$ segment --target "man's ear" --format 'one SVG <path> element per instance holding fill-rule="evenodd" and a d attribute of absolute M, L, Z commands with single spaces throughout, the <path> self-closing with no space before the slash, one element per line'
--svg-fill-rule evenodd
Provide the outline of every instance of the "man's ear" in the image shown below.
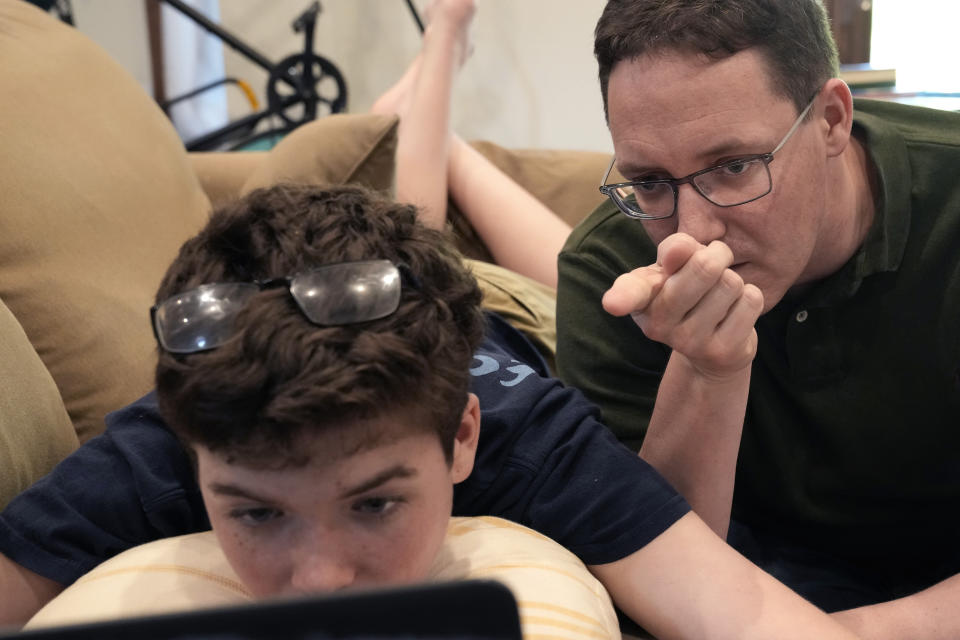
<path fill-rule="evenodd" d="M 469 476 L 473 469 L 480 431 L 481 414 L 478 396 L 472 393 L 468 393 L 467 402 L 461 418 L 461 422 L 454 441 L 451 468 L 451 476 L 454 484 L 461 482 Z"/>
<path fill-rule="evenodd" d="M 825 132 L 825 140 L 826 150 L 829 157 L 838 156 L 846 147 L 850 138 L 853 120 L 853 105 L 851 92 L 847 84 L 839 78 L 832 78 L 826 82 L 821 90 L 819 98 L 822 104 L 822 121 Z"/>

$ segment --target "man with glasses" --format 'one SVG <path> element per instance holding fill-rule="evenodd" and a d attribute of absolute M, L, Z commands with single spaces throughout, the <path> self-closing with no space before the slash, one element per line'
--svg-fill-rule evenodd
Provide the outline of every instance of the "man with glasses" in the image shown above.
<path fill-rule="evenodd" d="M 611 198 L 574 231 L 559 258 L 558 363 L 560 376 L 600 405 L 606 424 L 669 478 L 719 534 L 727 538 L 753 560 L 824 609 L 835 612 L 867 637 L 960 637 L 960 582 L 960 329 L 960 115 L 886 103 L 854 100 L 837 76 L 837 54 L 820 0 L 609 0 L 597 26 L 595 46 L 604 102 L 620 177 L 604 176 L 601 191 Z M 698 474 L 726 482 L 686 484 Z"/>

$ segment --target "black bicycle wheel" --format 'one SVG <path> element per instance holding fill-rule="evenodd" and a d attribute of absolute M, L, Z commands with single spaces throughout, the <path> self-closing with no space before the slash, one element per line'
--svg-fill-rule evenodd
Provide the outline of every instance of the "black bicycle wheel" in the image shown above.
<path fill-rule="evenodd" d="M 270 111 L 276 114 L 288 125 L 293 128 L 319 117 L 344 111 L 347 104 L 347 90 L 346 83 L 339 69 L 326 58 L 313 54 L 305 55 L 301 53 L 288 56 L 278 63 L 271 71 L 268 79 L 267 92 L 268 103 Z M 309 72 L 313 82 L 304 82 L 306 65 L 309 65 Z"/>

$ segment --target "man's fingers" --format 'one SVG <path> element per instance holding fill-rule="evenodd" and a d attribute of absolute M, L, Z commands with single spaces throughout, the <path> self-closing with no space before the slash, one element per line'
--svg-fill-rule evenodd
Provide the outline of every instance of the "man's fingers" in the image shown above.
<path fill-rule="evenodd" d="M 706 247 L 702 247 L 692 254 L 682 268 L 670 276 L 658 301 L 657 315 L 664 322 L 670 324 L 679 324 L 695 306 L 717 286 L 733 259 L 732 253 L 724 243 L 715 241 Z"/>
<path fill-rule="evenodd" d="M 731 308 L 741 296 L 745 286 L 741 277 L 731 270 L 725 269 L 715 283 L 700 299 L 678 324 L 678 328 L 681 338 L 687 336 L 694 340 L 698 335 L 702 340 L 713 334 L 719 324 L 723 322 L 730 312 Z"/>
<path fill-rule="evenodd" d="M 619 276 L 608 291 L 604 295 L 602 301 L 603 308 L 609 313 L 615 316 L 622 316 L 636 312 L 643 311 L 660 291 L 667 276 L 657 264 L 636 269 L 629 273 Z"/>
<path fill-rule="evenodd" d="M 694 253 L 704 247 L 692 237 L 684 233 L 676 233 L 664 239 L 658 246 L 657 253 L 657 262 L 669 276 L 675 273 L 683 267 Z"/>
<path fill-rule="evenodd" d="M 684 324 L 685 332 L 678 332 L 679 339 L 687 338 L 686 347 L 673 347 L 683 353 L 702 373 L 712 376 L 725 376 L 749 366 L 756 354 L 757 336 L 754 326 L 763 308 L 763 297 L 761 291 L 752 284 L 744 284 L 737 274 L 728 271 L 722 279 L 735 289 L 738 282 L 742 291 L 734 298 L 719 294 L 705 305 L 694 310 Z M 696 334 L 689 333 L 695 326 L 702 333 Z M 717 314 L 721 314 L 718 324 L 710 326 L 716 319 Z"/>
<path fill-rule="evenodd" d="M 736 301 L 731 307 L 727 316 L 717 328 L 717 336 L 719 340 L 733 342 L 752 330 L 762 312 L 763 306 L 763 295 L 759 288 L 751 284 L 747 284 L 743 286 L 743 291 Z"/>

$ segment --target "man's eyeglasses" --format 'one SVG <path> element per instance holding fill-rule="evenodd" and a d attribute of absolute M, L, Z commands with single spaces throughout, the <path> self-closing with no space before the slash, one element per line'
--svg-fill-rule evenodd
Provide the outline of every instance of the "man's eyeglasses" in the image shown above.
<path fill-rule="evenodd" d="M 316 325 L 325 326 L 352 324 L 386 317 L 397 310 L 401 296 L 401 278 L 419 289 L 415 278 L 404 265 L 398 266 L 387 260 L 371 260 L 324 265 L 289 277 L 262 281 L 204 284 L 166 299 L 151 308 L 151 320 L 155 336 L 160 346 L 169 353 L 186 354 L 210 350 L 223 345 L 233 334 L 233 320 L 255 294 L 267 288 L 286 287 L 307 319 Z"/>
<path fill-rule="evenodd" d="M 716 165 L 677 179 L 670 178 L 633 181 L 606 185 L 616 160 L 614 156 L 602 180 L 599 190 L 610 198 L 624 214 L 633 218 L 652 220 L 669 218 L 676 214 L 679 185 L 689 184 L 705 199 L 718 207 L 732 207 L 748 203 L 763 197 L 772 191 L 772 181 L 769 164 L 798 128 L 814 103 L 815 96 L 803 110 L 784 137 L 771 152 L 743 157 Z"/>

